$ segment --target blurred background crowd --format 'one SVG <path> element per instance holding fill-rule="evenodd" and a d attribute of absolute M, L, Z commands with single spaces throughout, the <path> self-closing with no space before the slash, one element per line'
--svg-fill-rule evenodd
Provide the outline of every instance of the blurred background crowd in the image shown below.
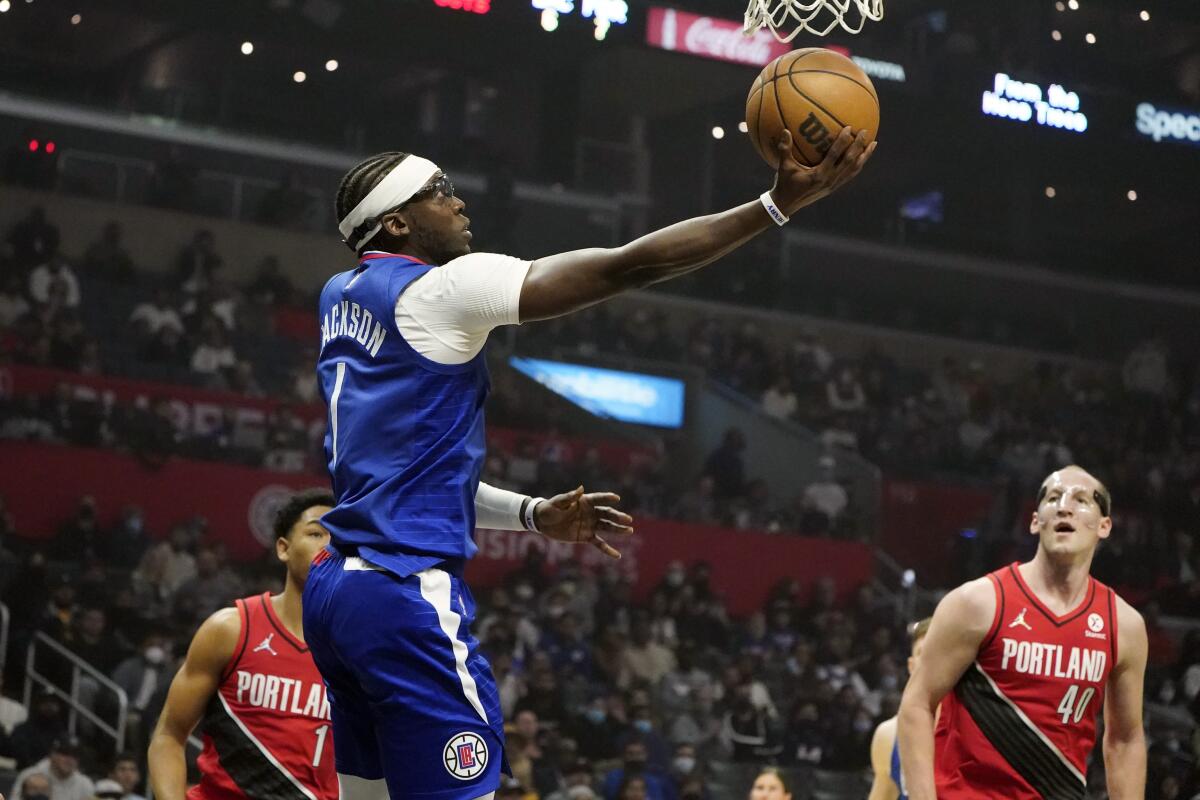
<path fill-rule="evenodd" d="M 1146 693 L 1151 800 L 1200 799 L 1200 359 L 1194 342 L 1200 283 L 1196 152 L 1186 133 L 1200 106 L 1200 10 L 1179 2 L 906 0 L 858 36 L 796 42 L 840 46 L 871 69 L 884 113 L 880 155 L 854 184 L 704 271 L 555 321 L 497 330 L 491 338 L 486 481 L 539 496 L 578 486 L 618 492 L 640 529 L 618 565 L 521 537 L 480 530 L 474 576 L 480 638 L 500 683 L 514 776 L 499 796 L 532 800 L 720 800 L 744 796 L 763 765 L 777 765 L 795 800 L 862 798 L 871 729 L 894 711 L 905 680 L 906 624 L 928 614 L 943 590 L 1033 552 L 1027 526 L 1037 486 L 1049 470 L 1076 461 L 1103 478 L 1114 496 L 1114 535 L 1101 546 L 1092 570 L 1144 613 L 1151 641 Z M 477 249 L 530 257 L 584 246 L 615 246 L 658 225 L 754 198 L 771 178 L 737 131 L 747 87 L 760 66 L 687 36 L 688 14 L 708 32 L 742 24 L 727 0 L 672 3 L 674 32 L 653 27 L 666 8 L 651 0 L 571 6 L 372 0 L 251 0 L 0 3 L 0 791 L 11 800 L 141 799 L 146 738 L 196 625 L 235 597 L 282 587 L 282 571 L 271 552 L 270 514 L 289 491 L 324 484 L 325 409 L 317 390 L 315 296 L 330 274 L 351 264 L 329 220 L 337 180 L 362 154 L 401 147 L 439 161 L 467 202 Z M 686 399 L 678 426 L 626 423 L 531 377 L 514 358 L 682 381 Z M 980 114 L 980 95 L 999 73 L 1076 92 L 1090 125 L 1082 134 Z M 604 27 L 582 8 L 626 9 Z M 1091 796 L 1104 798 L 1101 759 L 1093 758 Z"/>
<path fill-rule="evenodd" d="M 1056 463 L 1104 464 L 1118 508 L 1120 534 L 1102 550 L 1093 572 L 1138 599 L 1151 627 L 1150 701 L 1163 709 L 1152 747 L 1152 780 L 1198 793 L 1191 719 L 1200 709 L 1200 633 L 1179 636 L 1156 626 L 1159 613 L 1189 614 L 1200 599 L 1200 553 L 1194 548 L 1200 499 L 1200 387 L 1193 364 L 1182 363 L 1160 339 L 1141 342 L 1112 369 L 1038 362 L 1009 381 L 992 376 L 981 359 L 945 358 L 931 370 L 901 362 L 877 343 L 858 356 L 843 356 L 808 328 L 785 340 L 733 312 L 687 320 L 662 307 L 615 305 L 520 329 L 503 347 L 523 354 L 679 363 L 725 385 L 767 416 L 811 429 L 822 447 L 817 476 L 788 496 L 774 495 L 744 456 L 745 437 L 732 427 L 701 462 L 679 457 L 669 433 L 654 437 L 615 466 L 601 457 L 600 442 L 571 434 L 571 413 L 546 402 L 543 390 L 500 364 L 488 422 L 515 434 L 490 450 L 486 478 L 495 485 L 534 493 L 572 486 L 614 487 L 636 515 L 781 534 L 869 540 L 850 513 L 851 490 L 838 476 L 838 463 L 852 451 L 902 475 L 986 477 L 1004 487 L 987 519 L 989 559 L 1027 554 L 1017 531 L 1036 485 Z M 493 663 L 510 727 L 510 758 L 521 793 L 543 797 L 626 797 L 629 775 L 643 775 L 645 796 L 655 800 L 728 796 L 765 763 L 817 769 L 832 791 L 853 791 L 866 765 L 872 728 L 894 712 L 904 683 L 907 644 L 901 607 L 871 587 L 785 581 L 771 588 L 766 605 L 749 615 L 731 616 L 703 561 L 689 563 L 684 553 L 641 598 L 622 574 L 563 563 L 550 570 L 537 549 L 483 601 L 477 633 Z M 315 476 L 323 472 L 323 425 L 311 425 L 296 409 L 320 403 L 312 371 L 313 347 L 302 319 L 313 299 L 291 285 L 275 259 L 265 259 L 243 284 L 226 278 L 208 230 L 183 243 L 171 278 L 144 272 L 122 247 L 118 220 L 82 254 L 61 253 L 56 221 L 36 207 L 8 231 L 0 257 L 0 362 L 55 371 L 51 390 L 4 396 L 0 411 L 0 439 L 129 452 L 150 469 L 176 459 L 210 460 Z M 10 513 L 0 511 L 6 603 L 11 613 L 10 652 L 20 654 L 40 631 L 82 658 L 124 690 L 130 702 L 130 752 L 114 752 L 79 715 L 69 731 L 67 704 L 36 686 L 21 694 L 27 666 L 17 657 L 7 663 L 0 747 L 18 796 L 35 796 L 43 773 L 63 798 L 63 786 L 120 787 L 124 798 L 141 790 L 142 746 L 191 634 L 202 619 L 242 595 L 281 587 L 281 572 L 269 553 L 249 565 L 233 560 L 200 511 L 163 530 L 149 530 L 135 499 L 117 515 L 102 519 L 93 497 L 83 495 L 48 539 L 29 538 Z M 132 378 L 162 386 L 162 398 L 125 403 L 79 390 L 71 375 Z M 171 384 L 214 390 L 231 403 L 201 431 L 169 401 Z M 279 404 L 257 425 L 240 421 L 235 397 L 272 398 Z M 50 652 L 36 670 L 64 687 L 72 683 L 70 666 Z M 112 718 L 111 702 L 83 675 L 84 702 L 101 718 Z"/>

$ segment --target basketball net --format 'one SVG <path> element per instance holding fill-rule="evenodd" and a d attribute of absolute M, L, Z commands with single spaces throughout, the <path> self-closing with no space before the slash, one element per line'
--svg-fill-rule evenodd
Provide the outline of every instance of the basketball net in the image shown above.
<path fill-rule="evenodd" d="M 748 35 L 767 26 L 780 42 L 789 43 L 802 31 L 806 30 L 818 36 L 825 36 L 838 26 L 852 34 L 860 33 L 867 20 L 880 21 L 883 17 L 883 0 L 749 0 L 745 16 L 744 32 Z"/>

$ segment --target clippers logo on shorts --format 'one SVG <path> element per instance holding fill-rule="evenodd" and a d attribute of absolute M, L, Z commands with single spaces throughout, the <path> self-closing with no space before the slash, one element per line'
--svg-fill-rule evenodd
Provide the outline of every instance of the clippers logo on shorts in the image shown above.
<path fill-rule="evenodd" d="M 443 756 L 447 771 L 456 778 L 464 781 L 473 779 L 483 772 L 488 762 L 488 753 L 486 744 L 480 736 L 471 732 L 462 732 L 452 737 L 445 746 Z"/>

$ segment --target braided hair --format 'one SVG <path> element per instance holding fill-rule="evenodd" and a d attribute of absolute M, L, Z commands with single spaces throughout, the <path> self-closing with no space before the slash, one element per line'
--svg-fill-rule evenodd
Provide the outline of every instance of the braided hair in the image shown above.
<path fill-rule="evenodd" d="M 347 172 L 340 182 L 335 203 L 336 222 L 341 222 L 392 169 L 409 156 L 406 152 L 392 151 L 374 155 L 362 161 Z M 374 220 L 365 220 L 349 237 L 347 245 L 360 252 L 364 249 L 368 242 L 361 242 L 357 248 L 352 244 L 374 225 Z"/>

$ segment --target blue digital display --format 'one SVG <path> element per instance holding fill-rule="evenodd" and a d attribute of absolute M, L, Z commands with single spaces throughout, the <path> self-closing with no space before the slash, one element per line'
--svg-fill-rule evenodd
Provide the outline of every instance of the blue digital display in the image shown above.
<path fill-rule="evenodd" d="M 597 416 L 640 424 L 671 428 L 682 428 L 684 414 L 685 386 L 683 380 L 568 363 L 512 356 L 509 361 L 513 367 L 560 395 Z"/>

